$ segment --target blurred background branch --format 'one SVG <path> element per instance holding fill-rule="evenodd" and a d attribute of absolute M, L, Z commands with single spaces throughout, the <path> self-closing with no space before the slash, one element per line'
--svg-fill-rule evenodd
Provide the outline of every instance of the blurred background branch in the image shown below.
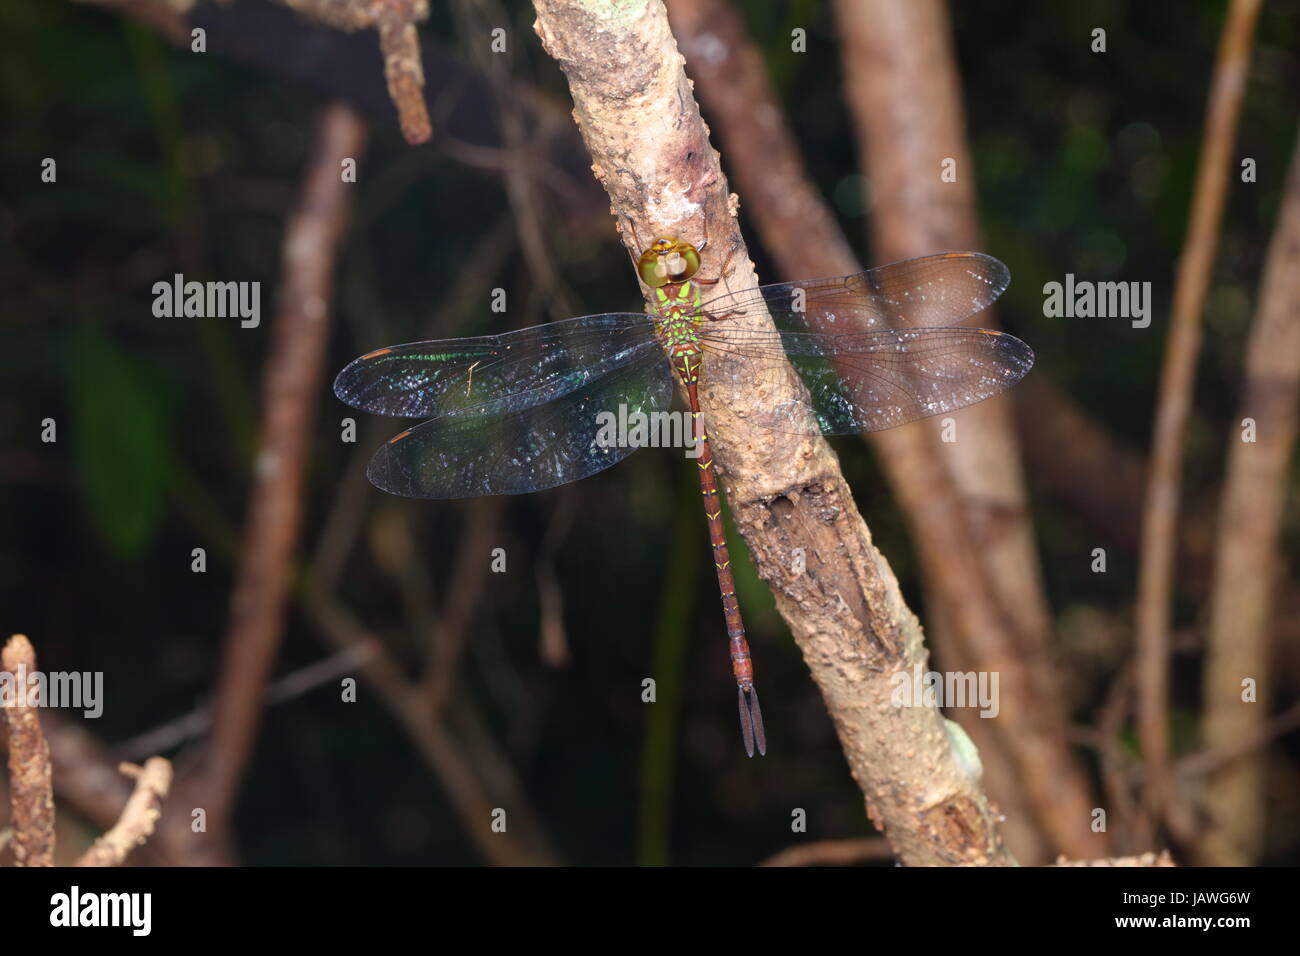
<path fill-rule="evenodd" d="M 329 334 L 335 263 L 347 224 L 353 178 L 347 174 L 348 164 L 360 164 L 366 140 L 365 122 L 348 105 L 334 104 L 324 108 L 318 125 L 314 155 L 305 176 L 301 201 L 286 227 L 281 291 L 263 384 L 262 422 L 249 513 L 213 709 L 213 727 L 194 763 L 183 771 L 165 825 L 178 843 L 186 831 L 193 833 L 190 809 L 202 806 L 207 815 L 206 838 L 198 839 L 194 862 L 234 862 L 230 823 L 239 786 L 251 755 L 262 714 L 265 689 L 280 646 L 304 506 L 304 488 L 315 407 L 324 380 L 324 360 Z"/>
<path fill-rule="evenodd" d="M 1203 745 L 1221 751 L 1260 737 L 1276 693 L 1270 658 L 1274 597 L 1284 567 L 1278 548 L 1300 406 L 1300 147 L 1293 154 L 1261 284 L 1257 312 L 1248 335 L 1238 411 L 1242 433 L 1228 433 L 1226 473 L 1218 519 L 1218 543 L 1206 634 Z M 1196 841 L 1201 860 L 1208 865 L 1247 865 L 1259 862 L 1265 839 L 1267 750 L 1251 749 L 1209 774 L 1203 806 L 1209 820 Z"/>
<path fill-rule="evenodd" d="M 1169 785 L 1170 654 L 1175 560 L 1185 432 L 1190 417 L 1195 369 L 1202 338 L 1203 311 L 1212 276 L 1240 116 L 1246 91 L 1260 0 L 1230 0 L 1211 83 L 1202 145 L 1186 238 L 1178 264 L 1166 348 L 1153 425 L 1152 452 L 1144 499 L 1141 558 L 1137 586 L 1136 632 L 1138 727 L 1147 772 L 1143 803 L 1150 814 L 1170 825 L 1185 841 L 1191 834 L 1187 811 Z"/>

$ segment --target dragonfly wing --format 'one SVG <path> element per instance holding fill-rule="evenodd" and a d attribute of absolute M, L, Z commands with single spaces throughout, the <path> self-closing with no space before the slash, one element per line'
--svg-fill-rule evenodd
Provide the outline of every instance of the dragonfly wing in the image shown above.
<path fill-rule="evenodd" d="M 672 395 L 672 378 L 662 352 L 644 354 L 639 361 L 625 364 L 543 404 L 484 415 L 449 414 L 405 431 L 380 448 L 371 461 L 366 472 L 372 483 L 384 491 L 407 497 L 446 499 L 534 492 L 580 479 L 615 465 L 636 448 L 608 441 L 609 418 L 602 414 L 633 416 L 668 410 Z"/>
<path fill-rule="evenodd" d="M 347 404 L 374 414 L 414 417 L 502 413 L 542 404 L 583 386 L 657 344 L 652 317 L 637 313 L 609 313 L 566 320 L 497 335 L 413 343 L 378 349 L 353 361 L 341 371 L 334 383 L 335 395 Z"/>
<path fill-rule="evenodd" d="M 995 258 L 979 253 L 959 251 L 908 259 L 847 276 L 774 284 L 735 294 L 718 296 L 705 304 L 705 311 L 714 318 L 736 317 L 767 310 L 779 330 L 831 332 L 955 326 L 991 305 L 1005 290 L 1011 277 L 1006 266 Z"/>
<path fill-rule="evenodd" d="M 1029 345 L 1009 334 L 984 329 L 940 328 L 826 334 L 811 332 L 758 332 L 735 330 L 723 337 L 710 335 L 706 341 L 707 351 L 726 354 L 727 360 L 706 365 L 705 376 L 713 372 L 728 390 L 724 396 L 735 402 L 768 384 L 780 390 L 791 365 L 803 380 L 805 395 L 763 405 L 747 420 L 772 430 L 792 434 L 841 434 L 888 429 L 915 420 L 960 409 L 999 394 L 1018 382 L 1033 365 L 1034 357 Z"/>

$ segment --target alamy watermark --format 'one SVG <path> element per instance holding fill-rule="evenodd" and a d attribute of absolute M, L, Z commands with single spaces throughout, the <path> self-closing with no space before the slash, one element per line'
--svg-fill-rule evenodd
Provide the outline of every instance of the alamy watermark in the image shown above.
<path fill-rule="evenodd" d="M 160 318 L 239 318 L 242 328 L 256 328 L 260 323 L 260 282 L 214 282 L 185 281 L 182 273 L 176 273 L 171 282 L 160 280 L 151 288 L 154 296 L 153 315 Z"/>
<path fill-rule="evenodd" d="M 0 707 L 43 707 L 59 709 L 81 709 L 86 718 L 95 719 L 103 714 L 103 672 L 58 672 L 28 671 L 25 664 L 20 664 L 16 671 L 0 671 Z"/>
<path fill-rule="evenodd" d="M 978 707 L 980 718 L 995 718 L 999 712 L 999 673 L 995 671 L 949 672 L 924 671 L 918 662 L 911 671 L 898 671 L 891 678 L 891 703 L 897 707 L 912 707 L 955 708 Z"/>
<path fill-rule="evenodd" d="M 105 892 L 83 891 L 75 883 L 67 893 L 55 893 L 50 897 L 51 910 L 49 920 L 52 927 L 118 927 L 131 929 L 134 936 L 149 936 L 151 931 L 152 894 L 148 892 Z"/>
<path fill-rule="evenodd" d="M 1074 274 L 1068 273 L 1064 283 L 1048 282 L 1043 287 L 1044 300 L 1043 315 L 1050 318 L 1129 318 L 1133 328 L 1146 328 L 1150 325 L 1152 304 L 1151 282 L 1097 282 L 1086 280 L 1076 280 Z"/>
<path fill-rule="evenodd" d="M 700 420 L 688 412 L 664 411 L 644 412 L 637 409 L 629 410 L 625 404 L 620 404 L 617 411 L 599 411 L 596 416 L 597 432 L 593 443 L 600 448 L 629 447 L 633 448 L 656 447 L 685 448 L 685 456 L 693 459 L 701 456 L 703 445 L 700 439 L 704 431 Z"/>

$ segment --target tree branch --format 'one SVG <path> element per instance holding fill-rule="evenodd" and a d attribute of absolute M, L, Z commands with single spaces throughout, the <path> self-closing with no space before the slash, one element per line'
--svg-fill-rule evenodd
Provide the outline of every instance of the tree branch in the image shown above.
<path fill-rule="evenodd" d="M 890 860 L 894 854 L 888 842 L 878 837 L 860 838 L 861 839 L 827 840 L 786 848 L 757 864 L 762 867 L 792 867 L 822 865 L 849 865 L 867 861 Z"/>
<path fill-rule="evenodd" d="M 1138 733 L 1148 770 L 1144 804 L 1155 817 L 1164 817 L 1169 797 L 1169 735 L 1168 724 L 1171 612 L 1184 434 L 1190 413 L 1196 363 L 1200 345 L 1203 305 L 1211 278 L 1240 112 L 1246 88 L 1260 0 L 1231 0 L 1219 47 L 1211 87 L 1188 232 L 1177 270 L 1171 318 L 1153 428 L 1153 446 L 1145 494 L 1136 614 Z"/>
<path fill-rule="evenodd" d="M 4 712 L 8 736 L 8 759 L 14 852 L 17 866 L 53 866 L 55 845 L 54 809 L 50 749 L 39 724 L 37 690 L 29 685 L 27 679 L 36 673 L 37 665 L 34 649 L 27 636 L 19 634 L 11 637 L 0 653 L 0 665 L 13 676 L 13 699 L 6 699 L 0 707 Z"/>
<path fill-rule="evenodd" d="M 879 444 L 894 446 L 900 456 L 936 458 L 937 464 L 926 463 L 927 483 L 893 473 L 894 493 L 904 502 L 919 545 L 927 583 L 937 598 L 929 629 L 946 667 L 998 672 L 1004 704 L 994 727 L 1012 761 L 1025 799 L 1052 845 L 1073 856 L 1100 856 L 1107 851 L 1106 838 L 1091 827 L 1096 798 L 1066 740 L 1067 711 L 1052 659 L 1051 619 L 1039 569 L 1008 396 L 998 396 L 961 411 L 956 441 L 940 441 L 941 420 L 917 422 L 917 435 L 885 433 Z M 835 6 L 843 47 L 846 95 L 858 134 L 859 155 L 876 197 L 871 221 L 875 255 L 886 262 L 946 249 L 982 249 L 975 208 L 974 169 L 966 143 L 965 121 L 948 14 L 941 0 L 841 0 Z M 991 309 L 980 315 L 979 326 L 996 327 Z M 950 162 L 951 180 L 940 176 Z M 940 488 L 946 501 L 935 508 Z"/>
<path fill-rule="evenodd" d="M 263 421 L 246 535 L 231 606 L 231 617 L 213 711 L 213 730 L 196 769 L 181 780 L 167 820 L 188 832 L 191 807 L 206 807 L 210 837 L 204 842 L 212 859 L 227 858 L 228 825 L 240 779 L 250 758 L 261 715 L 266 687 L 281 638 L 303 508 L 303 484 L 316 401 L 321 392 L 325 349 L 328 337 L 332 278 L 337 251 L 348 217 L 351 186 L 342 179 L 342 160 L 359 158 L 365 142 L 365 124 L 350 107 L 336 103 L 324 109 L 318 126 L 316 146 L 299 205 L 285 231 L 281 304 L 277 312 L 272 346 L 264 377 Z"/>
<path fill-rule="evenodd" d="M 1267 720 L 1274 681 L 1269 654 L 1275 590 L 1279 569 L 1278 544 L 1300 401 L 1300 143 L 1296 146 L 1263 276 L 1258 312 L 1248 338 L 1238 420 L 1253 419 L 1256 437 L 1247 442 L 1234 426 L 1228 443 L 1226 476 L 1218 522 L 1218 544 L 1210 606 L 1203 698 L 1205 702 L 1204 744 L 1212 750 L 1223 750 L 1259 735 Z M 1216 772 L 1205 789 L 1205 807 L 1211 819 L 1197 840 L 1201 860 L 1208 865 L 1254 865 L 1263 847 L 1265 812 L 1264 755 L 1256 750 Z M 1253 701 L 1243 700 L 1242 681 L 1253 679 L 1258 693 Z"/>
<path fill-rule="evenodd" d="M 1048 858 L 1040 828 L 1045 820 L 1057 845 L 1089 856 L 1106 850 L 1087 826 L 1087 787 L 1062 746 L 1029 747 L 1065 720 L 1050 678 L 1028 680 L 1029 660 L 1045 658 L 1046 618 L 1028 541 L 1027 508 L 1006 415 L 978 418 L 979 406 L 963 411 L 961 447 L 996 447 L 1006 452 L 1006 463 L 983 456 L 955 470 L 967 489 L 964 498 L 942 458 L 943 448 L 924 423 L 868 435 L 917 543 L 937 612 L 964 646 L 939 644 L 948 669 L 1007 666 L 1010 685 L 1044 688 L 1030 699 L 1013 731 L 998 737 L 987 723 L 960 712 L 956 715 L 979 748 L 990 790 L 1008 818 L 1019 858 L 1039 862 Z M 830 209 L 808 181 L 798 149 L 767 78 L 761 55 L 746 38 L 742 20 L 724 0 L 671 0 L 668 8 L 705 106 L 721 137 L 742 195 L 750 200 L 749 213 L 786 279 L 850 273 L 862 270 Z M 946 50 L 941 16 L 926 3 L 919 7 L 893 8 L 874 18 L 868 49 L 855 19 L 871 6 L 850 9 L 846 59 L 856 64 L 888 60 L 891 66 L 849 79 L 851 90 L 887 88 L 872 94 L 871 122 L 859 115 L 864 133 L 889 145 L 867 157 L 873 177 L 899 169 L 898 161 L 874 155 L 894 151 L 901 140 L 914 145 L 902 167 L 913 170 L 929 160 L 916 157 L 917 148 L 937 156 L 965 153 L 953 70 L 934 69 L 936 56 L 902 54 L 914 44 L 928 52 L 936 45 Z M 976 244 L 973 199 L 969 188 L 962 198 L 923 195 L 908 208 L 909 222 L 922 224 L 921 235 L 907 235 L 892 215 L 882 226 L 889 259 Z M 995 665 L 979 653 L 990 621 L 1004 635 L 1003 645 L 1023 635 L 1019 654 L 1000 654 Z M 889 88 L 906 88 L 909 109 L 892 118 L 878 100 L 890 100 Z M 1028 787 L 1034 807 L 1025 804 L 1023 776 L 1044 785 Z M 983 624 L 964 611 L 973 600 L 982 608 Z M 954 613 L 941 614 L 943 604 L 957 600 Z M 1015 767 L 1008 761 L 1013 750 L 1024 758 Z M 895 52 L 888 58 L 879 55 L 877 44 Z M 983 468 L 995 472 L 992 482 L 979 474 Z M 985 569 L 992 552 L 1004 557 Z M 994 586 L 1005 575 L 1018 583 Z M 1036 613 L 1008 613 L 1016 607 Z"/>
<path fill-rule="evenodd" d="M 881 827 L 900 858 L 910 864 L 1011 863 L 979 781 L 968 738 L 932 708 L 891 706 L 892 674 L 927 660 L 919 622 L 903 601 L 891 569 L 874 546 L 827 444 L 820 438 L 780 435 L 745 424 L 745 412 L 795 393 L 797 379 L 757 387 L 737 402 L 724 395 L 705 367 L 700 399 L 736 524 L 748 544 L 759 574 L 769 583 L 827 703 L 852 773 L 866 797 L 869 816 Z M 618 11 L 570 0 L 535 0 L 538 34 L 568 78 L 577 121 L 592 158 L 595 174 L 610 196 L 625 245 L 634 256 L 656 235 L 679 235 L 698 244 L 707 241 L 723 289 L 753 288 L 756 280 L 735 220 L 735 205 L 704 127 L 661 3 L 653 2 Z"/>
<path fill-rule="evenodd" d="M 125 763 L 119 768 L 122 773 L 136 780 L 135 788 L 127 802 L 117 823 L 88 849 L 75 864 L 80 867 L 106 867 L 120 865 L 134 848 L 144 843 L 153 832 L 161 811 L 162 799 L 167 795 L 172 779 L 171 763 L 162 757 L 152 757 L 141 767 Z"/>

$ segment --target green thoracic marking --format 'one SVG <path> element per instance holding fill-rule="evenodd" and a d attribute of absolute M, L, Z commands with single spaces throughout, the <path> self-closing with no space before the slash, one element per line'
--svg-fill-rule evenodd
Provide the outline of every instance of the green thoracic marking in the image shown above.
<path fill-rule="evenodd" d="M 698 345 L 700 340 L 699 326 L 700 322 L 699 312 L 702 306 L 698 287 L 690 281 L 684 281 L 678 285 L 674 295 L 665 288 L 655 288 L 656 312 L 668 346 Z"/>

